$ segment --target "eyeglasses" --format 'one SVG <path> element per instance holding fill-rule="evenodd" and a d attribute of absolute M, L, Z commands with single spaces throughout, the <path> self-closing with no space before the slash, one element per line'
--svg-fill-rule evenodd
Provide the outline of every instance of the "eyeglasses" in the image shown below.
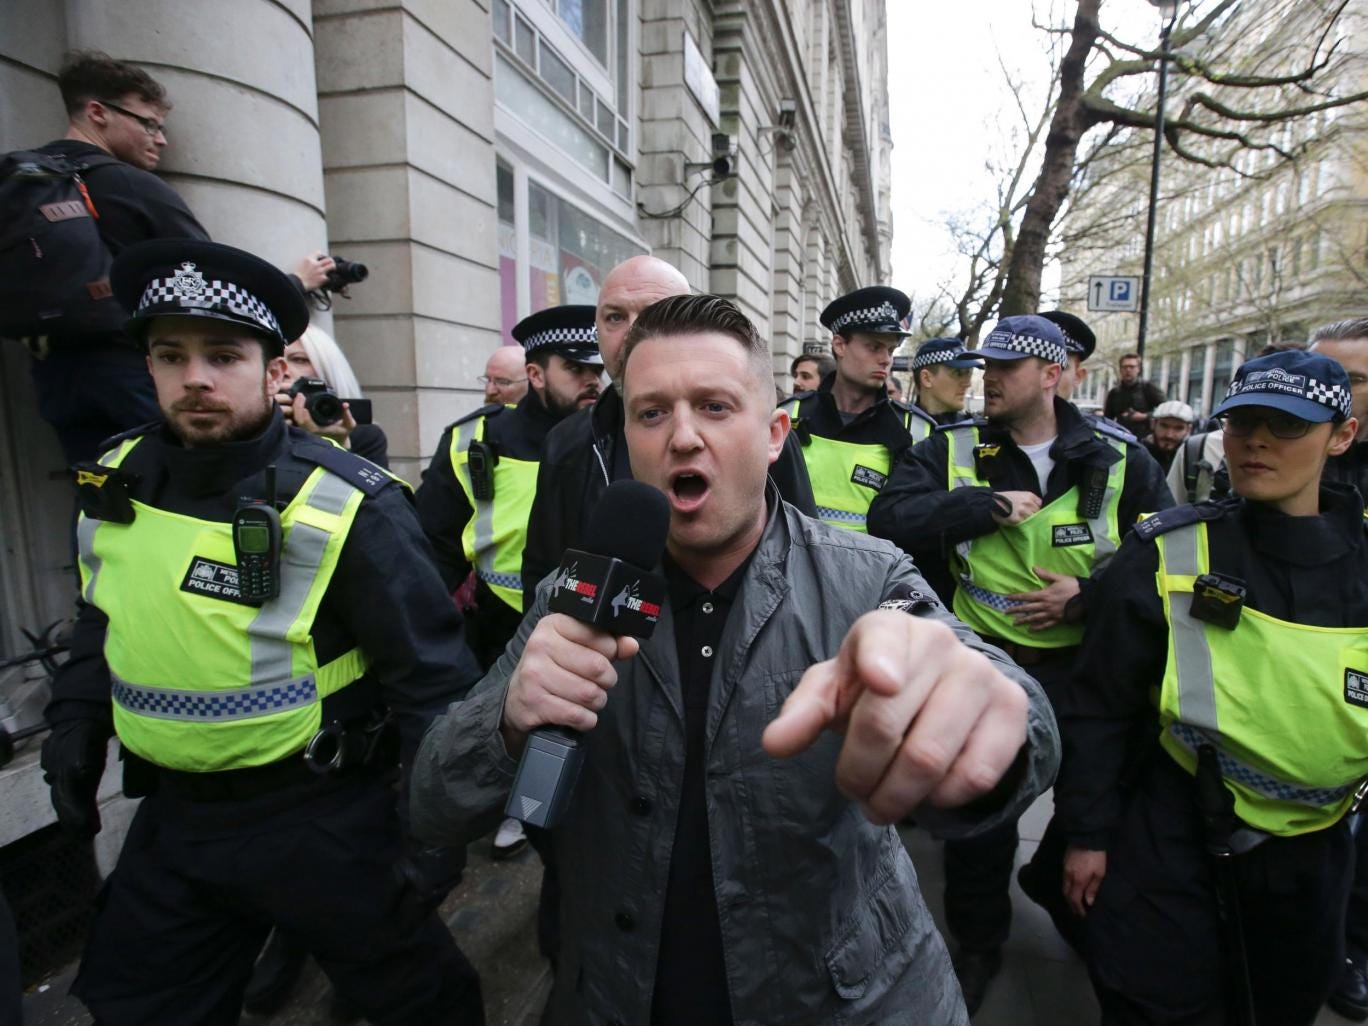
<path fill-rule="evenodd" d="M 102 105 L 119 113 L 137 122 L 149 136 L 154 138 L 159 135 L 165 135 L 165 127 L 163 123 L 151 118 L 139 115 L 107 100 L 100 100 Z"/>
<path fill-rule="evenodd" d="M 1256 412 L 1251 409 L 1236 409 L 1224 414 L 1221 418 L 1224 433 L 1236 437 L 1247 437 L 1253 434 L 1259 425 L 1265 425 L 1273 436 L 1280 439 L 1289 440 L 1297 439 L 1305 436 L 1313 426 L 1312 422 L 1287 413 L 1277 412 L 1268 413 Z"/>
<path fill-rule="evenodd" d="M 526 377 L 519 379 L 511 379 L 481 375 L 475 380 L 482 385 L 486 385 L 493 384 L 501 388 L 506 388 L 528 381 Z"/>

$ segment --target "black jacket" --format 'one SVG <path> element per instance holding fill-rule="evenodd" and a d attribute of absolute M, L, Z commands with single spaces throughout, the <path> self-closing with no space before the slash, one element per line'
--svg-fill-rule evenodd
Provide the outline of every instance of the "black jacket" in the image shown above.
<path fill-rule="evenodd" d="M 955 544 L 996 531 L 994 491 L 1027 491 L 1039 494 L 1039 479 L 1029 459 L 1013 441 L 1009 430 L 977 419 L 982 443 L 1002 446 L 996 458 L 983 461 L 981 469 L 991 486 L 948 489 L 948 428 L 940 430 L 902 455 L 869 511 L 868 532 L 892 540 L 910 554 L 948 606 L 954 592 L 947 560 Z M 1085 470 L 1109 467 L 1121 457 L 1107 438 L 1098 436 L 1108 428 L 1087 419 L 1070 404 L 1057 398 L 1054 405 L 1058 434 L 1049 454 L 1056 462 L 1042 501 L 1050 503 L 1082 480 Z M 1126 467 L 1119 507 L 1119 525 L 1124 532 L 1142 515 L 1174 505 L 1159 466 L 1130 433 L 1117 431 L 1110 436 L 1126 445 Z M 1082 608 L 1086 606 L 1091 581 L 1080 580 Z"/>
<path fill-rule="evenodd" d="M 1116 836 L 1125 810 L 1125 784 L 1136 775 L 1159 819 L 1166 818 L 1173 781 L 1188 778 L 1157 745 L 1158 725 L 1152 694 L 1163 678 L 1169 633 L 1155 582 L 1159 552 L 1154 542 L 1134 532 L 1125 540 L 1093 595 L 1072 685 L 1059 710 L 1065 755 L 1055 792 L 1056 812 L 1071 845 L 1103 851 Z M 1319 517 L 1288 517 L 1269 507 L 1235 497 L 1174 509 L 1162 519 L 1173 523 L 1207 521 L 1211 569 L 1246 582 L 1246 606 L 1277 618 L 1314 626 L 1341 627 L 1368 625 L 1368 540 L 1359 493 L 1339 485 L 1324 485 Z"/>
<path fill-rule="evenodd" d="M 1343 455 L 1331 458 L 1327 461 L 1322 477 L 1322 481 L 1353 486 L 1368 504 L 1368 441 L 1356 441 Z M 1368 508 L 1364 514 L 1368 517 Z"/>
<path fill-rule="evenodd" d="M 321 663 L 359 646 L 372 661 L 369 674 L 325 701 L 324 719 L 354 720 L 381 703 L 393 711 L 399 724 L 406 765 L 431 716 L 462 696 L 482 675 L 464 640 L 462 620 L 437 574 L 405 488 L 388 480 L 363 499 L 311 631 Z M 164 427 L 153 425 L 122 466 L 140 476 L 130 494 L 142 503 L 200 519 L 229 522 L 240 495 L 265 497 L 264 468 L 273 463 L 281 468 L 279 498 L 288 499 L 312 465 L 290 454 L 326 446 L 349 463 L 353 458 L 300 429 L 287 427 L 277 410 L 268 429 L 254 439 L 207 448 L 183 449 Z M 50 724 L 81 718 L 99 719 L 112 732 L 111 679 L 103 654 L 107 617 L 98 607 L 80 602 L 69 657 L 55 677 L 46 716 Z"/>
<path fill-rule="evenodd" d="M 832 392 L 836 372 L 830 372 L 816 391 L 796 394 L 793 398 L 799 401 L 798 416 L 801 422 L 799 430 L 800 442 L 809 434 L 855 444 L 881 444 L 889 450 L 891 462 L 895 462 L 901 453 L 915 443 L 904 424 L 909 413 L 915 419 L 924 421 L 932 431 L 936 425 L 935 419 L 913 404 L 907 404 L 884 397 L 846 422 L 842 416 Z"/>
<path fill-rule="evenodd" d="M 524 608 L 531 609 L 538 582 L 558 566 L 565 549 L 580 544 L 591 511 L 610 482 L 632 477 L 623 431 L 624 417 L 623 403 L 615 385 L 608 385 L 592 408 L 581 410 L 562 421 L 547 435 L 542 451 L 535 498 L 530 516 L 522 569 Z M 816 509 L 804 462 L 795 437 L 791 432 L 770 473 L 782 498 L 803 513 L 815 517 Z"/>

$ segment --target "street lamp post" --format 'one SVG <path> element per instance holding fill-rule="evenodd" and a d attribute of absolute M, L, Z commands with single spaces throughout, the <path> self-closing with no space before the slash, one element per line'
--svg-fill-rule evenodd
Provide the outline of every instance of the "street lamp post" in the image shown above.
<path fill-rule="evenodd" d="M 1163 140 L 1170 34 L 1177 18 L 1178 0 L 1148 0 L 1151 4 L 1159 8 L 1164 19 L 1160 37 L 1159 62 L 1159 77 L 1149 194 L 1149 201 L 1144 248 L 1140 307 L 1136 349 L 1143 363 L 1148 327 L 1154 243 L 1160 175 L 1160 163 Z"/>

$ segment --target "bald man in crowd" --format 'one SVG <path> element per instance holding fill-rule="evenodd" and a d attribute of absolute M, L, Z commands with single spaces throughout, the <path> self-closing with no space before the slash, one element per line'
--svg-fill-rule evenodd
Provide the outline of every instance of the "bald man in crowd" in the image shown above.
<path fill-rule="evenodd" d="M 489 356 L 483 375 L 478 379 L 484 388 L 485 404 L 516 405 L 528 392 L 528 380 L 525 365 L 525 354 L 522 347 L 501 345 Z"/>
<path fill-rule="evenodd" d="M 570 416 L 553 428 L 544 445 L 524 551 L 522 575 L 525 602 L 534 601 L 537 583 L 558 566 L 565 549 L 579 545 L 587 518 L 609 482 L 632 477 L 623 433 L 624 419 L 620 390 L 625 337 L 642 309 L 664 298 L 691 293 L 689 282 L 679 270 L 655 256 L 634 256 L 614 267 L 604 279 L 596 308 L 596 325 L 600 352 L 611 381 L 593 406 Z M 770 472 L 783 498 L 808 515 L 815 515 L 815 505 L 802 456 L 795 439 L 791 436 Z"/>

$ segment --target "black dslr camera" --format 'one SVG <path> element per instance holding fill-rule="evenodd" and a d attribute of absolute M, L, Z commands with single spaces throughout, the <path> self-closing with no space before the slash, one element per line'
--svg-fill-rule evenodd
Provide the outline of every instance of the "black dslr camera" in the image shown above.
<path fill-rule="evenodd" d="M 327 273 L 327 277 L 321 287 L 324 291 L 343 292 L 348 285 L 365 281 L 369 273 L 367 265 L 338 256 L 333 254 L 334 268 Z"/>
<path fill-rule="evenodd" d="M 303 393 L 305 397 L 304 406 L 309 415 L 319 427 L 326 427 L 339 422 L 344 418 L 343 402 L 329 387 L 325 381 L 315 378 L 299 378 L 294 381 L 287 394 L 292 398 Z"/>

